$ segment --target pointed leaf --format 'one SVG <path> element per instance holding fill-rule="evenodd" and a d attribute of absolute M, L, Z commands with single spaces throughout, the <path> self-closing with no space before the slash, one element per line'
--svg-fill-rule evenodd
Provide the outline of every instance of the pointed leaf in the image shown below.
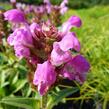
<path fill-rule="evenodd" d="M 47 109 L 52 109 L 53 106 L 57 104 L 61 101 L 62 101 L 62 99 L 78 91 L 79 89 L 77 87 L 73 87 L 73 88 L 64 89 L 60 91 L 57 93 L 55 94 L 57 95 L 52 95 L 52 98 L 48 101 L 47 105 Z"/>
<path fill-rule="evenodd" d="M 3 98 L 0 102 L 0 103 L 9 105 L 22 108 L 29 109 L 36 109 L 34 108 L 39 109 L 39 101 L 37 99 L 33 98 L 29 98 L 17 97 L 7 97 Z"/>

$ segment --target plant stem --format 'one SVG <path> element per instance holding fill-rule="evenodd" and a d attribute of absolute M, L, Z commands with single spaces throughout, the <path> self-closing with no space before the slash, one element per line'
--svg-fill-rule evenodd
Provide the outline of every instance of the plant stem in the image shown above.
<path fill-rule="evenodd" d="M 46 109 L 47 101 L 47 94 L 41 97 L 41 103 L 40 101 L 41 106 L 40 109 Z"/>
<path fill-rule="evenodd" d="M 41 96 L 40 105 L 40 109 L 43 109 L 43 96 Z"/>
<path fill-rule="evenodd" d="M 103 109 L 106 109 L 107 105 L 107 100 L 108 102 L 107 97 L 105 97 L 103 104 Z"/>

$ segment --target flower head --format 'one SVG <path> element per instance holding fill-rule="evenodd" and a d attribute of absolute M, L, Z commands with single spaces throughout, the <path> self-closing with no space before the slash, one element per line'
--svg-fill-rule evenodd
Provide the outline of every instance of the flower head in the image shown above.
<path fill-rule="evenodd" d="M 36 68 L 36 69 L 33 80 L 33 84 L 37 87 L 40 94 L 40 95 L 44 95 L 55 82 L 58 77 L 59 80 L 60 76 L 62 76 L 71 80 L 75 80 L 81 83 L 83 83 L 86 78 L 87 71 L 89 70 L 90 66 L 86 59 L 83 56 L 79 55 L 73 55 L 73 50 L 77 52 L 79 52 L 81 47 L 80 48 L 80 43 L 76 36 L 77 35 L 73 32 L 69 32 L 72 27 L 79 27 L 81 26 L 81 22 L 80 18 L 76 16 L 71 16 L 62 26 L 62 30 L 56 27 L 52 24 L 50 20 L 46 21 L 48 22 L 33 23 L 30 25 L 26 23 L 24 23 L 14 30 L 14 32 L 9 36 L 7 40 L 10 45 L 14 47 L 15 53 L 17 57 L 22 58 L 24 57 L 31 65 L 33 69 Z M 4 14 L 7 19 L 8 20 L 12 22 L 17 23 L 25 22 L 24 15 L 18 10 L 11 10 L 10 11 Z M 52 7 L 58 12 L 60 8 L 56 6 Z M 68 0 L 64 0 L 64 5 L 67 1 Z M 12 15 L 11 11 L 14 13 Z"/>

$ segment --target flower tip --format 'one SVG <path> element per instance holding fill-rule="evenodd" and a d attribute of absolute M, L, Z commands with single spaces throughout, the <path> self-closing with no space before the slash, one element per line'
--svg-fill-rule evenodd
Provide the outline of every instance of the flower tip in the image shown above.
<path fill-rule="evenodd" d="M 7 20 L 11 22 L 16 23 L 26 22 L 25 16 L 23 12 L 17 9 L 12 9 L 7 11 L 4 13 L 4 17 L 6 21 Z"/>
<path fill-rule="evenodd" d="M 81 19 L 77 16 L 71 16 L 68 21 L 72 24 L 71 25 L 78 27 L 81 27 L 82 23 Z"/>
<path fill-rule="evenodd" d="M 11 3 L 16 3 L 16 0 L 10 0 Z"/>
<path fill-rule="evenodd" d="M 75 64 L 74 63 L 76 69 L 76 66 L 80 65 L 78 68 L 78 72 L 84 73 L 82 72 L 88 72 L 90 68 L 90 65 L 88 61 L 81 55 L 77 55 L 73 60 L 73 61 Z"/>

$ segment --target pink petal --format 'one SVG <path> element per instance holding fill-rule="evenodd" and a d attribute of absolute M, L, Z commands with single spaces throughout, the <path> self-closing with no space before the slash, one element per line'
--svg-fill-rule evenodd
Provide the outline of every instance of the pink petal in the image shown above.
<path fill-rule="evenodd" d="M 71 55 L 70 51 L 65 51 L 61 50 L 61 49 L 58 42 L 55 42 L 53 45 L 53 49 L 51 53 L 51 63 L 56 66 L 58 66 L 62 65 L 62 64 L 67 62 L 71 59 L 72 55 Z"/>
<path fill-rule="evenodd" d="M 74 32 L 70 32 L 68 33 L 67 33 L 59 43 L 60 48 L 64 51 L 67 51 L 71 49 L 75 49 L 76 51 L 80 51 L 80 43 L 76 36 Z"/>
<path fill-rule="evenodd" d="M 65 22 L 62 26 L 62 32 L 66 33 L 69 32 L 72 27 L 80 27 L 82 23 L 81 19 L 79 17 L 75 16 L 71 16 L 68 20 L 68 21 Z"/>
<path fill-rule="evenodd" d="M 45 61 L 44 63 L 40 64 L 37 65 L 37 68 L 34 75 L 33 84 L 38 86 L 38 90 L 42 96 L 43 95 L 44 95 L 50 86 L 54 83 L 56 79 L 56 75 L 54 67 L 53 67 L 49 61 Z"/>
<path fill-rule="evenodd" d="M 26 22 L 24 13 L 21 11 L 16 9 L 12 9 L 7 11 L 4 13 L 5 20 L 11 21 L 11 22 L 15 23 L 19 23 L 24 22 L 22 23 Z"/>

